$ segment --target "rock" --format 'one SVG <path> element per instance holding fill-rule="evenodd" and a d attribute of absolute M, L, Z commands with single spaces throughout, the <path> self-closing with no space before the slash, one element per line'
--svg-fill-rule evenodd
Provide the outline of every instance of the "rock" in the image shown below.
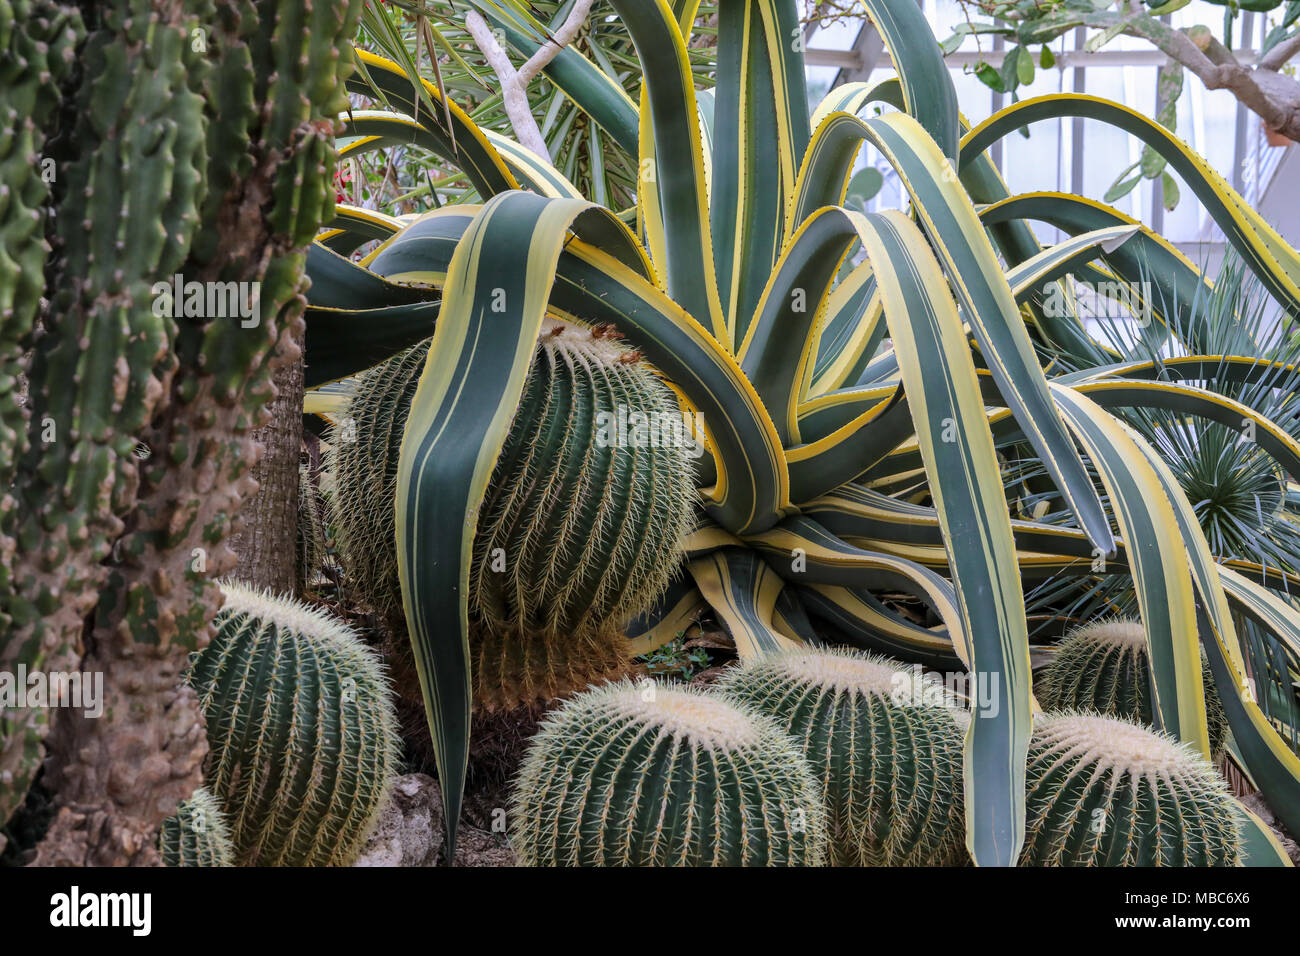
<path fill-rule="evenodd" d="M 389 801 L 381 811 L 376 828 L 354 866 L 429 866 L 434 864 L 442 843 L 441 793 L 436 781 L 425 774 L 409 774 L 396 777 Z"/>
<path fill-rule="evenodd" d="M 354 866 L 387 866 L 416 867 L 437 865 L 444 844 L 441 790 L 437 781 L 425 774 L 414 773 L 399 776 L 395 779 L 390 800 L 381 812 L 377 826 Z M 458 836 L 456 866 L 515 866 L 516 861 L 504 835 L 473 827 L 463 820 Z"/>

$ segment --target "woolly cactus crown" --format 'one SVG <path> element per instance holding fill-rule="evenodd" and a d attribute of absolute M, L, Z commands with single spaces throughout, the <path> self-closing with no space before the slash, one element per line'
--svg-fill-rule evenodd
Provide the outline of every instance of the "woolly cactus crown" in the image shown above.
<path fill-rule="evenodd" d="M 1150 726 L 1154 720 L 1148 646 L 1145 630 L 1139 621 L 1121 618 L 1113 618 L 1090 624 L 1074 631 L 1061 642 L 1052 660 L 1037 676 L 1035 689 L 1041 704 L 1047 710 L 1083 710 L 1133 720 Z M 1211 753 L 1219 754 L 1229 733 L 1228 722 L 1206 661 L 1202 655 L 1201 664 Z"/>

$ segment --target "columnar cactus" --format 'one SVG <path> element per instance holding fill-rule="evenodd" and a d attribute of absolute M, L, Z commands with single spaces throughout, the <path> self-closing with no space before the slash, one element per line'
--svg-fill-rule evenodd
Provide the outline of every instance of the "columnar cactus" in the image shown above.
<path fill-rule="evenodd" d="M 1027 762 L 1027 824 L 1021 865 L 1080 866 L 1236 866 L 1241 858 L 1241 817 L 1224 781 L 1207 761 L 1184 744 L 1130 721 L 1090 714 L 1068 713 L 1037 716 Z"/>
<path fill-rule="evenodd" d="M 888 660 L 856 651 L 802 649 L 756 658 L 726 672 L 719 685 L 724 694 L 772 716 L 800 746 L 825 794 L 832 863 L 847 866 L 915 866 L 956 864 L 965 860 L 962 781 L 963 735 L 954 718 L 954 701 L 937 687 L 917 687 L 913 673 Z"/>
<path fill-rule="evenodd" d="M 49 247 L 43 234 L 53 167 L 41 157 L 49 118 L 59 101 L 59 86 L 71 70 L 75 48 L 84 33 L 77 9 L 41 0 L 11 0 L 0 5 L 0 637 L 0 669 L 14 671 L 19 664 L 35 671 L 49 655 L 67 661 L 68 644 L 56 637 L 45 642 L 30 632 L 20 639 L 15 629 L 30 624 L 30 611 L 2 597 L 14 593 L 13 563 L 18 503 L 11 490 L 18 462 L 27 447 L 28 417 L 22 383 L 23 356 L 41 298 L 43 274 Z M 42 758 L 41 742 L 48 728 L 47 715 L 42 707 L 0 715 L 0 825 L 20 804 Z"/>
<path fill-rule="evenodd" d="M 770 719 L 745 706 L 688 688 L 670 688 L 643 681 L 639 685 L 624 681 L 584 692 L 570 699 L 548 715 L 532 742 L 521 768 L 510 813 L 511 844 L 524 865 L 640 865 L 644 866 L 823 865 L 826 851 L 822 796 L 809 768 L 790 739 Z"/>
<path fill-rule="evenodd" d="M 218 801 L 206 788 L 198 788 L 189 799 L 178 806 L 175 814 L 164 821 L 160 830 L 159 849 L 164 865 L 171 867 L 226 867 L 235 865 L 234 847 Z"/>
<path fill-rule="evenodd" d="M 1147 639 L 1140 621 L 1114 619 L 1093 624 L 1075 631 L 1061 642 L 1053 659 L 1037 676 L 1035 690 L 1041 705 L 1048 710 L 1080 710 L 1129 719 L 1148 725 L 1154 723 Z M 1211 753 L 1219 754 L 1228 732 L 1228 723 L 1205 658 L 1202 656 L 1202 670 Z"/>
<path fill-rule="evenodd" d="M 137 434 L 157 411 L 177 360 L 169 348 L 173 322 L 153 310 L 153 278 L 178 270 L 197 225 L 204 153 L 203 101 L 189 85 L 204 67 L 188 42 L 197 4 L 180 2 L 155 11 L 146 0 L 86 5 L 88 36 L 76 55 L 83 81 L 60 105 L 58 134 L 50 136 L 38 168 L 49 171 L 57 210 L 51 218 L 52 253 L 45 274 L 48 305 L 39 336 L 26 334 L 33 298 L 20 303 L 22 348 L 32 349 L 28 374 L 28 437 L 1 507 L 5 538 L 12 543 L 12 586 L 0 588 L 0 618 L 5 618 L 3 656 L 39 654 L 38 667 L 59 671 L 76 666 L 86 617 L 98 603 L 110 556 L 138 483 Z M 57 759 L 49 763 L 46 780 L 69 804 L 88 805 L 95 791 L 126 793 L 138 764 L 117 762 L 118 781 L 88 780 L 80 768 Z M 44 713 L 33 708 L 14 728 L 4 728 L 4 751 L 43 735 Z M 79 755 L 99 751 L 80 740 L 62 739 L 49 745 L 76 765 Z M 51 846 L 69 829 L 91 829 L 76 812 L 54 821 Z M 29 111 L 55 93 L 25 87 Z M 78 728 L 71 719 L 57 722 L 55 732 L 93 731 L 94 720 Z M 84 665 L 105 674 L 107 688 L 120 687 L 110 666 Z M 154 819 L 137 836 L 147 845 L 160 820 Z M 101 724 L 111 724 L 129 709 L 110 708 Z M 181 736 L 190 737 L 188 721 L 175 720 Z M 17 290 L 31 295 L 30 275 Z M 50 52 L 68 49 L 60 37 Z M 30 183 L 19 179 L 24 194 L 31 197 Z"/>
<path fill-rule="evenodd" d="M 621 631 L 625 622 L 661 595 L 678 561 L 680 539 L 690 519 L 694 492 L 690 442 L 683 434 L 681 412 L 671 392 L 603 327 L 592 329 L 546 320 L 522 398 L 480 513 L 474 546 L 470 596 L 476 702 L 490 710 L 552 697 L 625 672 L 627 662 Z M 394 537 L 395 479 L 403 427 L 428 351 L 427 341 L 359 377 L 349 408 L 330 436 L 339 548 L 351 579 L 379 613 L 400 626 L 401 602 Z"/>
<path fill-rule="evenodd" d="M 203 729 L 193 694 L 176 686 L 189 654 L 205 644 L 220 598 L 214 581 L 234 565 L 227 541 L 252 484 L 247 475 L 254 458 L 250 433 L 266 413 L 274 367 L 296 361 L 302 334 L 303 247 L 332 213 L 333 139 L 361 0 L 107 0 L 79 5 L 89 34 L 51 122 L 42 163 L 52 161 L 54 204 L 41 336 L 20 343 L 30 349 L 28 455 L 20 457 L 11 500 L 0 506 L 0 555 L 12 556 L 12 587 L 0 585 L 0 664 L 39 653 L 47 670 L 73 666 L 89 619 L 94 629 L 82 667 L 104 673 L 108 708 L 100 721 L 63 715 L 48 742 L 47 780 L 63 808 L 39 851 L 42 864 L 156 862 L 155 834 L 166 812 L 202 782 Z M 240 283 L 260 306 L 251 317 L 190 308 L 159 292 L 179 276 L 188 285 Z M 33 709 L 22 728 L 0 726 L 0 778 L 19 795 L 31 779 L 23 761 L 43 734 L 44 712 Z M 168 772 L 135 757 L 144 751 L 164 755 Z M 50 35 L 49 56 L 64 57 L 62 40 Z M 29 33 L 48 23 L 38 16 L 21 20 Z M 52 67 L 41 82 L 57 87 L 60 71 Z M 0 783 L 0 814 L 12 794 Z"/>
<path fill-rule="evenodd" d="M 195 660 L 187 679 L 198 693 L 206 720 L 209 748 L 207 785 L 220 800 L 240 862 L 258 865 L 347 865 L 359 853 L 380 811 L 400 755 L 388 685 L 375 654 L 346 626 L 327 615 L 290 598 L 273 597 L 233 584 L 225 584 L 226 603 L 218 619 L 216 636 Z"/>

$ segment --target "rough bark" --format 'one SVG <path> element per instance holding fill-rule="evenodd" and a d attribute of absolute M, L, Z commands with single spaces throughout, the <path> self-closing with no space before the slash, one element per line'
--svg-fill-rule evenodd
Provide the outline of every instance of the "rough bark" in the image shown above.
<path fill-rule="evenodd" d="M 101 719 L 57 719 L 49 743 L 55 754 L 76 754 L 76 759 L 51 761 L 49 782 L 59 794 L 61 806 L 37 855 L 37 865 L 107 866 L 161 864 L 156 847 L 158 826 L 202 781 L 201 763 L 206 750 L 204 727 L 194 694 L 180 679 L 189 656 L 175 648 L 136 644 L 130 636 L 117 633 L 94 645 L 83 666 L 103 672 L 105 687 L 118 689 Z"/>
<path fill-rule="evenodd" d="M 238 560 L 235 576 L 247 584 L 283 592 L 294 592 L 299 588 L 296 562 L 297 538 L 299 465 L 302 439 L 303 364 L 300 360 L 282 364 L 274 378 L 277 394 L 270 407 L 270 421 L 253 433 L 252 440 L 262 447 L 250 475 L 259 486 L 241 513 L 240 530 L 233 544 Z M 301 341 L 294 346 L 301 352 Z"/>

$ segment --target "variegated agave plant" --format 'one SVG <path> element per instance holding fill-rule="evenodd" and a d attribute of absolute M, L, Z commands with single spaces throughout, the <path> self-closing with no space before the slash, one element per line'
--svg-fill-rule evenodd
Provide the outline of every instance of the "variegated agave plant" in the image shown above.
<path fill-rule="evenodd" d="M 1127 407 L 1240 415 L 1284 471 L 1300 476 L 1300 446 L 1288 432 L 1205 389 L 1161 380 L 1158 364 L 1129 364 L 1085 333 L 1069 282 L 1154 282 L 1157 303 L 1190 304 L 1207 280 L 1165 241 L 1113 209 L 1072 195 L 1011 195 L 985 153 L 1003 135 L 1039 120 L 1079 116 L 1123 128 L 1165 156 L 1283 307 L 1300 312 L 1300 257 L 1197 156 L 1152 120 L 1109 101 L 1069 94 L 1021 101 L 968 130 L 930 28 L 913 0 L 868 0 L 862 5 L 883 32 L 899 74 L 882 84 L 842 86 L 809 113 L 795 0 L 725 0 L 719 5 L 716 86 L 696 90 L 685 53 L 699 3 L 689 0 L 611 0 L 637 48 L 645 76 L 639 104 L 575 49 L 564 50 L 546 74 L 640 165 L 636 221 L 586 201 L 546 159 L 476 125 L 422 80 L 438 109 L 417 108 L 411 78 L 393 63 L 363 52 L 351 89 L 404 112 L 352 111 L 342 155 L 397 145 L 425 147 L 465 170 L 482 203 L 448 206 L 406 222 L 346 206 L 313 252 L 308 384 L 331 383 L 435 332 L 400 450 L 396 530 L 405 608 L 454 838 L 467 755 L 470 696 L 466 602 L 474 519 L 524 383 L 537 335 L 546 316 L 613 324 L 704 418 L 708 440 L 697 525 L 686 541 L 686 574 L 661 605 L 628 627 L 633 649 L 642 653 L 672 638 L 687 617 L 705 603 L 731 629 L 742 657 L 798 642 L 847 642 L 926 664 L 968 668 L 989 693 L 976 702 L 964 750 L 968 848 L 979 865 L 1013 865 L 1024 841 L 1025 763 L 1034 709 L 1024 586 L 1047 575 L 1131 573 L 1150 648 L 1156 717 L 1163 730 L 1209 753 L 1198 643 L 1203 642 L 1245 767 L 1290 827 L 1300 830 L 1300 767 L 1295 728 L 1257 706 L 1251 682 L 1293 679 L 1300 653 L 1300 615 L 1280 590 L 1295 579 L 1253 565 L 1220 566 L 1166 462 L 1107 409 Z M 1003 481 L 995 439 L 1036 460 L 1071 518 L 1047 523 L 1022 518 Z M 840 205 L 862 144 L 878 149 L 906 187 L 911 209 L 864 215 Z M 1289 657 L 1265 671 L 1239 636 L 1237 620 L 1249 620 Z M 1094 367 L 1061 376 L 1047 357 L 1061 349 L 1094 356 Z M 1043 249 L 1027 222 L 1052 222 L 1072 238 Z M 1272 366 L 1246 355 L 1227 362 L 1237 377 L 1265 376 Z M 1278 859 L 1262 827 L 1253 823 L 1253 860 Z M 932 625 L 899 613 L 897 594 L 929 607 Z M 386 241 L 359 266 L 344 257 L 370 239 Z M 522 26 L 507 37 L 526 56 L 537 44 Z M 329 392 L 309 397 L 309 408 L 329 408 Z"/>

